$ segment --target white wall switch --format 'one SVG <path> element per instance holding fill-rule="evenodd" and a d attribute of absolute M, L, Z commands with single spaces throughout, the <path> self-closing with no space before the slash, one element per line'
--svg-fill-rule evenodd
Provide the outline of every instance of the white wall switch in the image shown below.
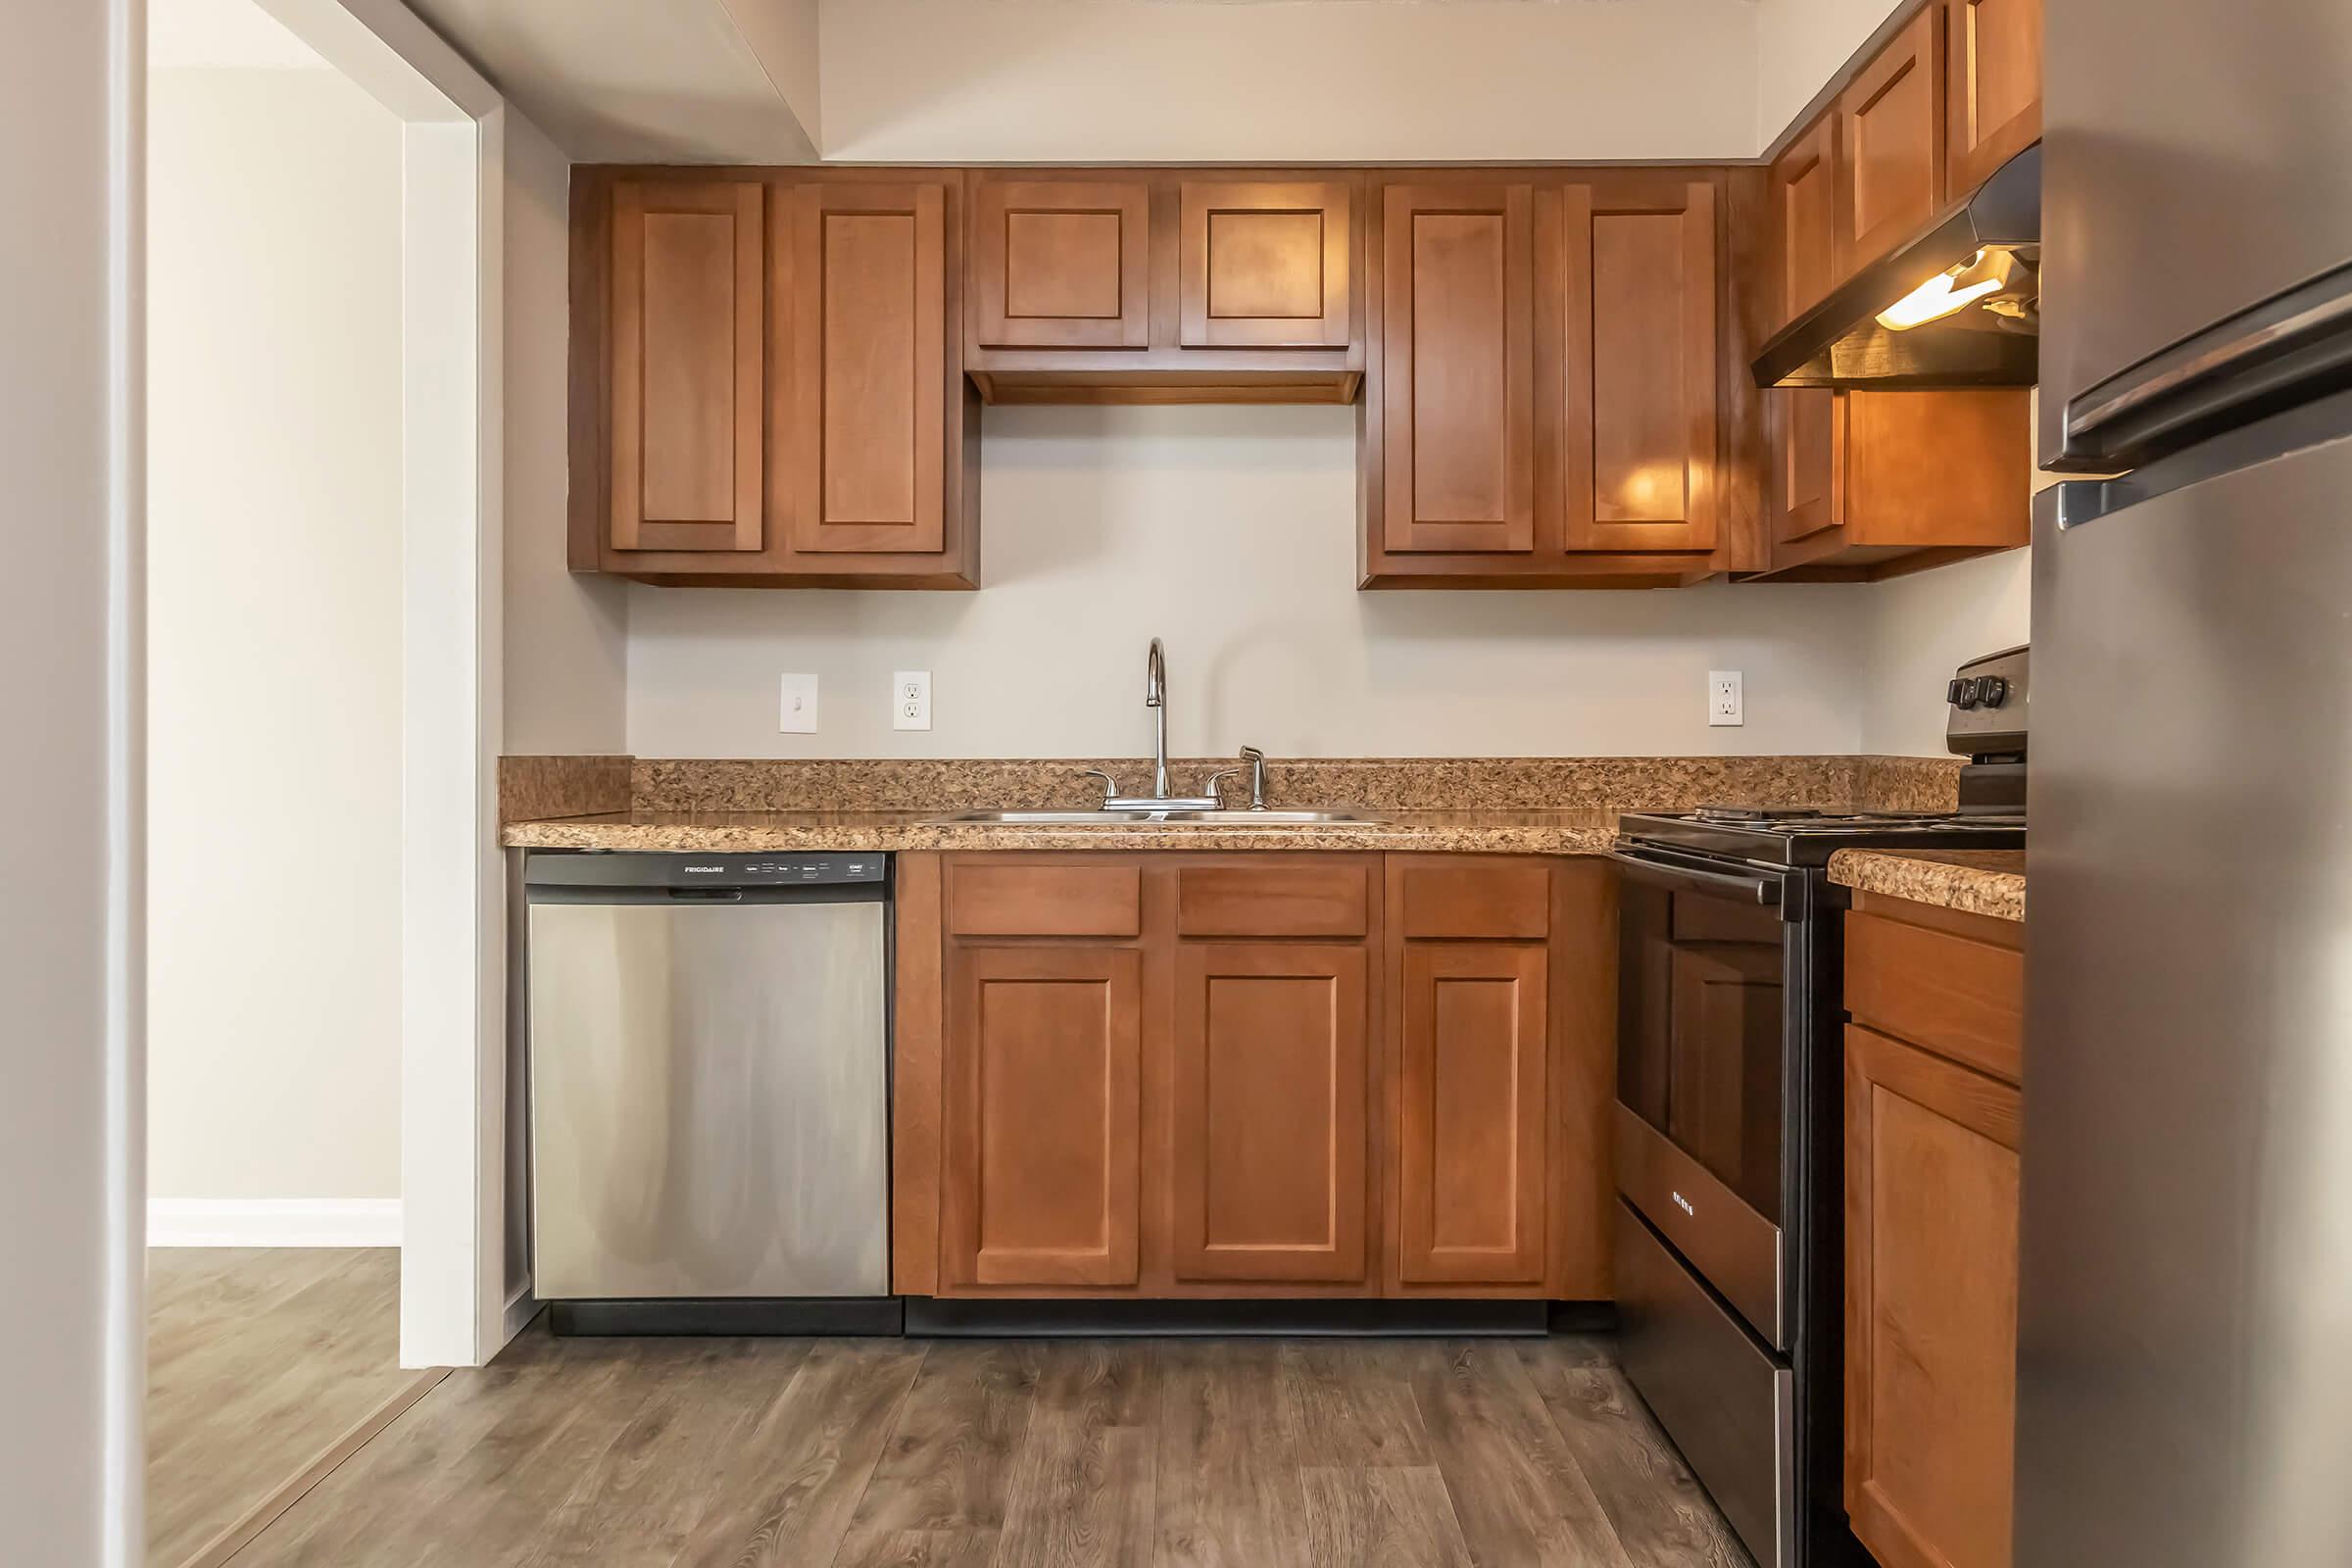
<path fill-rule="evenodd" d="M 931 674 L 927 671 L 898 671 L 892 677 L 892 719 L 894 730 L 926 730 L 932 729 Z"/>
<path fill-rule="evenodd" d="M 779 731 L 785 733 L 816 733 L 818 726 L 818 676 L 812 673 L 785 673 L 781 677 Z"/>
<path fill-rule="evenodd" d="M 1738 671 L 1710 671 L 1707 678 L 1707 701 L 1708 722 L 1710 726 L 1741 726 L 1744 722 L 1741 673 Z"/>

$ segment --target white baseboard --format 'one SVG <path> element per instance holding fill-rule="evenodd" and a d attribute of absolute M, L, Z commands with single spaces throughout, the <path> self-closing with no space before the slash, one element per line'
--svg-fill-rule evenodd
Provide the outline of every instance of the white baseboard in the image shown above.
<path fill-rule="evenodd" d="M 151 1247 L 334 1248 L 398 1247 L 402 1240 L 402 1204 L 399 1199 L 300 1200 L 150 1199 L 148 1205 L 148 1243 Z"/>

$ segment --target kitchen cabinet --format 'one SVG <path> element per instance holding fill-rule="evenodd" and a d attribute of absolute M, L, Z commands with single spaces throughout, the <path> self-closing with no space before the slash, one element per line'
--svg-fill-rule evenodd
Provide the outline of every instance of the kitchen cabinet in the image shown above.
<path fill-rule="evenodd" d="M 894 1290 L 960 1297 L 1604 1297 L 1611 887 L 1604 864 L 1519 858 L 1174 853 L 1118 855 L 973 854 L 901 856 L 894 1112 Z"/>
<path fill-rule="evenodd" d="M 1617 171 L 1505 180 L 1427 174 L 1379 189 L 1375 317 L 1359 443 L 1362 586 L 1655 586 L 1693 581 L 1716 571 L 1728 441 L 1720 390 L 1723 273 L 1720 180 Z"/>
<path fill-rule="evenodd" d="M 2015 1404 L 2022 1053 L 2022 926 L 1864 896 L 1848 918 L 1847 1003 L 1852 1021 L 1845 1033 L 1846 1300 L 1845 1503 L 1855 1531 L 1884 1568 L 2004 1568 L 2011 1560 L 2013 1429 Z"/>
<path fill-rule="evenodd" d="M 570 566 L 659 582 L 760 586 L 971 587 L 977 574 L 977 398 L 964 384 L 960 351 L 959 178 L 861 170 L 854 179 L 819 171 L 729 171 L 691 177 L 589 168 L 573 181 Z"/>
<path fill-rule="evenodd" d="M 975 172 L 971 177 L 969 372 L 987 403 L 1346 403 L 1355 397 L 1362 366 L 1360 176 L 1350 172 L 1032 170 Z"/>
<path fill-rule="evenodd" d="M 1948 74 L 1945 94 L 1948 112 L 1947 168 L 1949 189 L 1955 195 L 1973 190 L 2003 164 L 2041 137 L 2043 0 L 1937 0 L 1942 7 Z"/>
<path fill-rule="evenodd" d="M 1842 91 L 1837 106 L 1842 171 L 1837 189 L 1837 272 L 1841 279 L 1882 257 L 1926 224 L 1946 197 L 1944 12 L 1932 2 L 1911 19 Z"/>

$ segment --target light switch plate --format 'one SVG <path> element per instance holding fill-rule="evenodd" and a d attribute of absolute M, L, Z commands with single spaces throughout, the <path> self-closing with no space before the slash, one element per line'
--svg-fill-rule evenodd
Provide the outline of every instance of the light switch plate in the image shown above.
<path fill-rule="evenodd" d="M 1710 671 L 1708 675 L 1708 722 L 1710 726 L 1742 726 L 1743 722 L 1742 679 L 1740 671 Z"/>
<path fill-rule="evenodd" d="M 785 733 L 815 733 L 818 728 L 818 677 L 812 673 L 783 673 L 780 682 L 779 731 Z"/>
<path fill-rule="evenodd" d="M 926 731 L 932 728 L 931 673 L 927 671 L 897 671 L 892 675 L 892 712 L 894 729 Z"/>

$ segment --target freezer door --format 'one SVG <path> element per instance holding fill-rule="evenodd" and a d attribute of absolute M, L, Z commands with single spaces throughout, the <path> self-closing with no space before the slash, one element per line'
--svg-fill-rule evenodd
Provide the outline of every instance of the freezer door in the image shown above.
<path fill-rule="evenodd" d="M 2352 261 L 2352 118 L 2343 101 L 2352 62 L 2352 6 L 2306 0 L 2071 0 L 2046 7 L 2040 448 L 2044 464 L 2077 471 L 2115 471 L 2176 449 L 2215 426 L 2211 402 L 2261 388 L 2263 368 L 2315 332 L 2334 347 L 2325 358 L 2336 369 L 2352 342 L 2352 272 L 2314 283 Z"/>
<path fill-rule="evenodd" d="M 2170 490 L 2071 528 L 2055 524 L 2056 491 L 2038 503 L 2034 565 L 2034 681 L 2017 1478 L 2017 1568 L 2352 1563 L 2352 437 Z"/>
<path fill-rule="evenodd" d="M 770 904 L 532 904 L 529 938 L 535 1293 L 543 1299 L 873 1296 L 887 1294 L 886 958 L 881 902 Z"/>

